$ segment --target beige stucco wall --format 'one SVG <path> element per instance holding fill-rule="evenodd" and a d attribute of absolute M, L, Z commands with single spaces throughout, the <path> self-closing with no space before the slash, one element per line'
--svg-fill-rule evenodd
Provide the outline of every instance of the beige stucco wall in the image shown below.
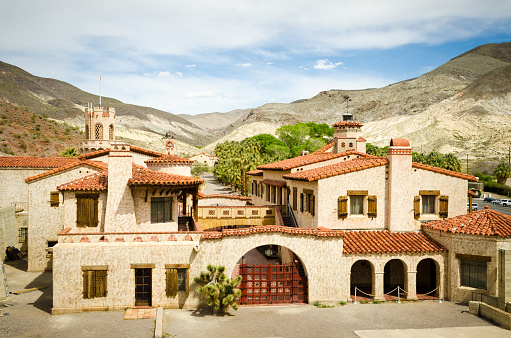
<path fill-rule="evenodd" d="M 448 269 L 449 273 L 447 287 L 448 296 L 449 300 L 456 302 L 467 302 L 472 300 L 472 293 L 476 294 L 480 293 L 494 296 L 498 296 L 498 275 L 499 265 L 498 248 L 511 248 L 511 243 L 508 241 L 499 241 L 494 237 L 468 235 L 452 234 L 426 228 L 423 230 L 431 237 L 437 241 L 449 250 L 447 261 Z M 470 255 L 491 257 L 491 261 L 487 263 L 487 290 L 461 286 L 460 269 L 460 259 L 456 258 L 456 254 Z"/>
<path fill-rule="evenodd" d="M 98 205 L 98 219 L 99 223 L 97 227 L 76 227 L 77 217 L 77 211 L 76 194 L 83 192 L 69 191 L 64 191 L 63 194 L 64 196 L 62 205 L 63 213 L 62 223 L 63 223 L 62 229 L 72 228 L 74 232 L 81 232 L 85 233 L 94 232 L 104 232 L 105 216 L 106 205 L 107 195 L 105 191 L 99 192 Z M 90 193 L 96 193 L 95 191 Z"/>
<path fill-rule="evenodd" d="M 192 241 L 127 243 L 59 243 L 54 249 L 53 298 L 53 313 L 73 312 L 87 309 L 92 310 L 120 309 L 134 305 L 135 299 L 134 271 L 130 264 L 144 263 L 156 265 L 152 271 L 152 305 L 167 307 L 197 307 L 201 301 L 194 292 L 195 284 L 190 286 L 190 295 L 187 299 L 183 293 L 174 298 L 168 298 L 165 294 L 165 264 L 190 264 L 190 281 L 206 268 L 207 264 L 224 265 L 228 276 L 232 273 L 238 260 L 248 251 L 261 245 L 270 244 L 280 245 L 290 249 L 299 257 L 303 264 L 308 278 L 309 301 L 320 300 L 340 300 L 339 296 L 342 292 L 339 280 L 346 277 L 342 275 L 342 239 L 330 237 L 300 236 L 278 233 L 262 233 L 239 237 L 228 237 L 220 239 L 196 241 L 200 235 L 192 234 Z M 103 298 L 84 299 L 82 294 L 83 284 L 81 267 L 86 265 L 108 265 L 108 296 Z"/>
<path fill-rule="evenodd" d="M 386 181 L 385 177 L 386 169 L 385 165 L 356 172 L 344 174 L 324 179 L 318 181 L 318 191 L 315 192 L 317 204 L 317 226 L 336 229 L 382 229 L 386 227 Z M 364 215 L 349 215 L 350 199 L 348 195 L 348 217 L 344 219 L 338 218 L 338 196 L 347 196 L 348 190 L 367 190 L 368 195 L 373 195 L 377 196 L 377 217 L 373 218 L 367 217 L 367 197 L 364 198 Z"/>
<path fill-rule="evenodd" d="M 171 163 L 163 164 L 155 163 L 156 164 L 150 163 L 149 162 L 148 167 L 150 170 L 162 172 L 172 174 L 188 176 L 191 176 L 191 164 L 184 163 Z"/>
<path fill-rule="evenodd" d="M 37 169 L 15 168 L 0 168 L 0 208 L 9 206 L 15 202 L 28 202 L 28 186 L 24 180 L 29 177 L 45 172 L 52 169 Z"/>
<path fill-rule="evenodd" d="M 60 203 L 58 207 L 50 207 L 50 192 L 57 191 L 57 186 L 90 174 L 98 171 L 97 168 L 85 165 L 81 165 L 64 171 L 35 180 L 29 182 L 29 203 L 30 207 L 29 216 L 29 228 L 28 245 L 29 249 L 28 258 L 28 271 L 39 271 L 47 269 L 51 269 L 51 257 L 47 257 L 47 241 L 57 241 L 57 233 L 64 229 L 64 211 L 62 194 L 59 194 Z"/>

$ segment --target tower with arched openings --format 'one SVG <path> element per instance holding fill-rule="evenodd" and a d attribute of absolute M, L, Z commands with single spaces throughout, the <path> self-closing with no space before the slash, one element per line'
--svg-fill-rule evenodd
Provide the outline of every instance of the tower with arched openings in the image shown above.
<path fill-rule="evenodd" d="M 85 122 L 85 128 L 84 139 L 81 143 L 79 149 L 82 154 L 89 153 L 94 151 L 106 149 L 110 148 L 110 144 L 115 141 L 115 108 L 107 107 L 91 107 L 86 107 L 84 112 Z"/>

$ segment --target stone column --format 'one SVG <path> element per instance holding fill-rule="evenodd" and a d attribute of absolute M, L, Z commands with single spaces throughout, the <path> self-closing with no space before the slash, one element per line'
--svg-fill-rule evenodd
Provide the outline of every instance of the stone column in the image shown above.
<path fill-rule="evenodd" d="M 384 271 L 375 271 L 374 274 L 373 285 L 374 295 L 374 300 L 385 300 L 384 295 Z"/>
<path fill-rule="evenodd" d="M 406 294 L 406 298 L 409 300 L 417 300 L 416 289 L 416 279 L 417 271 L 408 271 L 407 274 L 407 278 L 406 289 L 407 293 Z"/>

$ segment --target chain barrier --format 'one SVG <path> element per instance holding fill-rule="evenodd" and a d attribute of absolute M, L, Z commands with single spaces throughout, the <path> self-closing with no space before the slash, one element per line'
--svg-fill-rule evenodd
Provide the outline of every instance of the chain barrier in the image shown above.
<path fill-rule="evenodd" d="M 389 295 L 395 291 L 397 290 L 398 292 L 398 303 L 401 303 L 400 298 L 401 298 L 400 294 L 400 290 L 403 294 L 409 293 L 407 291 L 403 289 L 399 286 L 396 287 L 396 288 L 387 293 L 382 294 L 385 295 L 383 296 Z M 357 304 L 357 291 L 369 297 L 374 297 L 377 295 L 367 293 L 361 290 L 357 287 L 354 288 L 355 292 L 355 298 L 353 304 Z M 439 285 L 438 287 L 431 291 L 423 294 L 416 294 L 419 296 L 423 296 L 428 295 L 440 289 Z M 440 304 L 442 301 L 440 297 L 440 295 L 438 298 Z"/>

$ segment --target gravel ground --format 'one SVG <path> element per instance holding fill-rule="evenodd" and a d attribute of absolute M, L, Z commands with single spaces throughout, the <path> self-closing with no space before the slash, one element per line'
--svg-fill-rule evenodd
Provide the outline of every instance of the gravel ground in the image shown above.
<path fill-rule="evenodd" d="M 10 292 L 16 292 L 35 287 L 46 286 L 46 288 L 17 295 L 11 294 L 6 301 L 0 302 L 0 337 L 95 337 L 154 337 L 154 319 L 124 320 L 125 311 L 95 312 L 78 313 L 62 315 L 51 315 L 52 302 L 51 271 L 43 272 L 26 272 L 27 263 L 22 260 L 4 263 Z"/>
<path fill-rule="evenodd" d="M 207 332 L 208 337 L 244 336 L 257 337 L 359 337 L 353 332 L 359 330 L 420 329 L 426 329 L 456 327 L 487 327 L 491 330 L 495 328 L 491 323 L 468 313 L 468 306 L 445 301 L 440 304 L 435 301 L 423 301 L 423 302 L 371 304 L 349 304 L 345 306 L 332 308 L 317 308 L 310 305 L 252 307 L 241 307 L 237 312 L 231 309 L 229 314 L 220 316 L 205 310 L 165 310 L 163 321 L 163 332 L 173 337 L 198 337 Z M 511 336 L 509 331 L 501 329 L 502 334 Z M 484 336 L 491 338 L 492 334 Z"/>

